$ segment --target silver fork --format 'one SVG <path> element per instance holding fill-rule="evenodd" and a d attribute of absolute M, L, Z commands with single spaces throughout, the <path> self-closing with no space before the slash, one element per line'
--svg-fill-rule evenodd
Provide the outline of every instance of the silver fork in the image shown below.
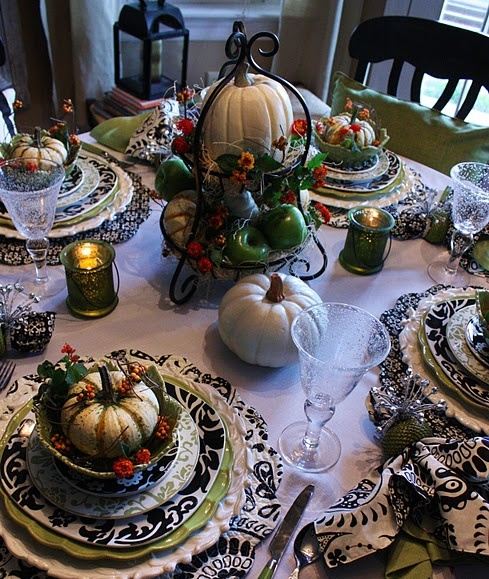
<path fill-rule="evenodd" d="M 0 360 L 0 392 L 4 390 L 8 385 L 11 379 L 16 366 L 14 362 L 10 360 Z"/>

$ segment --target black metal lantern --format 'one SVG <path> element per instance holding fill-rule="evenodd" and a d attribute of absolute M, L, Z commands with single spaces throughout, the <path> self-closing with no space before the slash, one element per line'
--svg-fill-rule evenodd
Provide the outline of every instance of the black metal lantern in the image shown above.
<path fill-rule="evenodd" d="M 185 27 L 181 11 L 164 0 L 150 1 L 139 0 L 139 3 L 127 4 L 122 7 L 118 21 L 114 25 L 114 44 L 115 84 L 124 90 L 142 99 L 150 100 L 165 96 L 166 91 L 176 83 L 183 87 L 186 83 L 189 32 Z"/>

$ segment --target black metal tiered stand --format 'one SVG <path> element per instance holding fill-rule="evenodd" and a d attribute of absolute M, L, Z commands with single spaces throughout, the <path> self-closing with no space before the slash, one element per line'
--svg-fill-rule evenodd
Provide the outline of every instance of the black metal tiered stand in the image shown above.
<path fill-rule="evenodd" d="M 300 92 L 288 81 L 262 68 L 255 60 L 252 53 L 255 42 L 267 39 L 273 43 L 271 49 L 257 48 L 262 57 L 272 57 L 279 51 L 279 40 L 275 34 L 268 32 L 260 32 L 255 34 L 248 40 L 243 22 L 238 21 L 233 24 L 233 31 L 226 43 L 225 52 L 228 60 L 222 67 L 220 72 L 221 82 L 212 92 L 202 108 L 195 129 L 192 153 L 197 196 L 195 216 L 188 242 L 196 238 L 202 214 L 203 202 L 205 191 L 203 176 L 205 172 L 202 159 L 203 139 L 203 129 L 206 116 L 224 87 L 232 81 L 238 67 L 243 63 L 247 63 L 250 69 L 278 82 L 296 96 L 303 109 L 307 126 L 303 153 L 289 165 L 269 176 L 264 175 L 265 185 L 268 178 L 276 179 L 287 175 L 300 165 L 305 165 L 310 147 L 312 134 L 312 125 L 310 113 Z M 239 266 L 223 263 L 219 267 L 236 280 L 246 275 L 260 271 L 277 270 L 287 264 L 289 273 L 305 281 L 317 278 L 325 271 L 327 264 L 327 254 L 313 229 L 310 234 L 320 254 L 322 261 L 318 270 L 312 273 L 309 261 L 298 253 L 291 253 L 263 263 L 246 263 Z M 179 260 L 170 283 L 169 296 L 172 302 L 179 305 L 188 301 L 196 291 L 200 275 L 195 269 L 183 281 L 179 281 L 186 263 L 192 267 L 191 261 L 185 249 L 178 246 L 164 228 L 164 210 L 159 221 L 167 247 L 178 256 Z M 296 199 L 298 208 L 304 216 L 304 210 L 298 193 Z M 295 269 L 299 265 L 305 273 L 300 276 Z M 224 188 L 222 175 L 212 173 L 217 177 Z M 226 73 L 230 66 L 230 71 Z"/>

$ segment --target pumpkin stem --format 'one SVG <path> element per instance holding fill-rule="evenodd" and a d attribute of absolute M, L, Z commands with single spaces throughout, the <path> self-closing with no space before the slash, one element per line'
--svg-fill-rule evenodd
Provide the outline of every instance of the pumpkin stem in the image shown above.
<path fill-rule="evenodd" d="M 42 146 L 41 135 L 41 128 L 39 127 L 35 127 L 34 132 L 34 138 L 35 146 L 39 148 L 43 147 Z"/>
<path fill-rule="evenodd" d="M 272 273 L 270 279 L 270 287 L 267 292 L 265 296 L 268 300 L 274 303 L 279 303 L 285 299 L 283 288 L 283 282 L 281 276 L 276 273 Z"/>
<path fill-rule="evenodd" d="M 101 378 L 101 382 L 103 397 L 106 400 L 116 402 L 115 393 L 109 371 L 105 365 L 101 365 L 98 369 Z"/>
<path fill-rule="evenodd" d="M 238 65 L 234 78 L 234 82 L 235 86 L 239 87 L 243 87 L 252 86 L 254 83 L 250 75 L 246 74 L 248 73 L 249 65 L 243 62 Z"/>

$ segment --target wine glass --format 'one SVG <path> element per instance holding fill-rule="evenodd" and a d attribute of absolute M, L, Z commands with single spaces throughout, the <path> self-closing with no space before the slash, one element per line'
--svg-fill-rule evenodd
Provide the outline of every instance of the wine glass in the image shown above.
<path fill-rule="evenodd" d="M 304 406 L 307 422 L 297 422 L 287 427 L 279 437 L 279 449 L 285 461 L 306 472 L 321 472 L 330 468 L 340 459 L 341 445 L 337 436 L 330 429 L 323 427 L 334 415 L 336 406 L 349 394 L 367 371 L 382 362 L 390 351 L 390 340 L 387 330 L 379 320 L 364 310 L 344 303 L 321 303 L 302 311 L 294 320 L 291 327 L 292 338 L 299 351 L 301 383 L 306 395 Z"/>
<path fill-rule="evenodd" d="M 459 286 L 470 285 L 470 275 L 459 269 L 460 259 L 473 242 L 473 235 L 483 229 L 489 222 L 489 165 L 475 162 L 465 162 L 455 165 L 450 172 L 453 187 L 452 210 L 452 219 L 454 227 L 450 244 L 450 256 L 448 262 L 433 262 L 428 267 L 428 273 L 432 280 L 438 283 Z"/>
<path fill-rule="evenodd" d="M 27 292 L 42 296 L 52 295 L 64 287 L 59 282 L 62 276 L 58 280 L 49 278 L 47 271 L 46 261 L 49 244 L 48 235 L 53 225 L 58 195 L 65 175 L 65 169 L 62 165 L 50 160 L 34 158 L 17 158 L 0 162 L 0 199 L 4 204 L 15 227 L 26 239 L 26 248 L 34 263 L 36 271 L 35 280 L 22 282 Z"/>

